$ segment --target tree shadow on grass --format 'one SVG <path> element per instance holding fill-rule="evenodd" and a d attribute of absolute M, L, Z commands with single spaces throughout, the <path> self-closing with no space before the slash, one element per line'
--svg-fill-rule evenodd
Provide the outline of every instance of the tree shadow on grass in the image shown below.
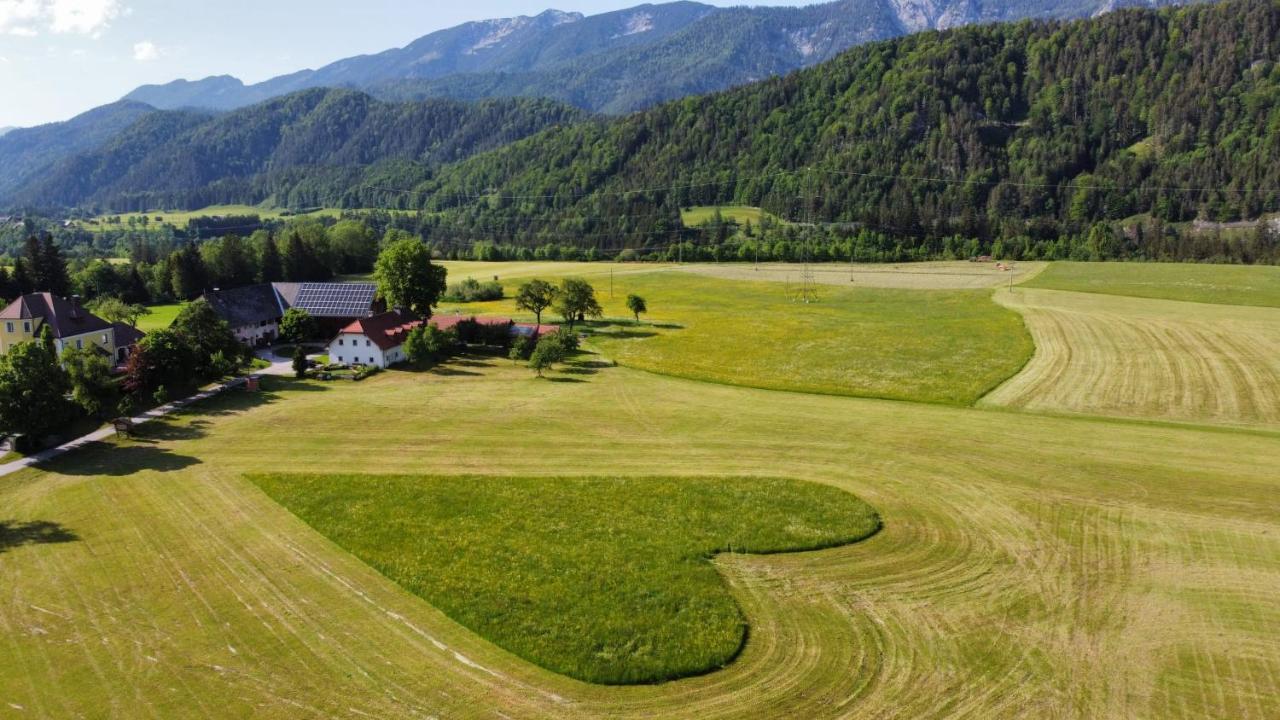
<path fill-rule="evenodd" d="M 429 374 L 444 377 L 480 377 L 481 373 L 454 368 L 447 365 L 438 365 L 427 371 Z"/>
<path fill-rule="evenodd" d="M 144 441 L 137 444 L 117 445 L 103 442 L 93 443 L 75 452 L 66 454 L 43 464 L 42 468 L 51 473 L 72 476 L 90 476 L 123 477 L 142 472 L 170 473 L 185 470 L 201 463 L 197 458 L 180 454 Z"/>
<path fill-rule="evenodd" d="M 16 521 L 0 521 L 0 553 L 19 547 L 30 545 L 57 544 L 76 542 L 80 540 L 79 536 L 58 523 L 43 521 L 20 522 Z"/>
<path fill-rule="evenodd" d="M 625 340 L 642 339 L 657 337 L 660 333 L 642 330 L 619 330 L 615 332 L 610 332 L 600 333 L 599 337 L 610 339 L 621 339 Z"/>
<path fill-rule="evenodd" d="M 544 379 L 554 383 L 573 383 L 571 384 L 585 383 L 586 381 L 582 379 L 573 377 L 547 377 Z"/>

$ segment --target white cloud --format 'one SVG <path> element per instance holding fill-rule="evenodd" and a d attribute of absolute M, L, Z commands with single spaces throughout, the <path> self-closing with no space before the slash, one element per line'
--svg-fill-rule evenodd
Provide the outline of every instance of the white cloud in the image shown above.
<path fill-rule="evenodd" d="M 160 58 L 162 54 L 161 50 L 153 43 L 149 41 L 143 41 L 135 44 L 133 48 L 133 55 L 134 59 L 140 62 L 147 62 L 156 60 Z"/>
<path fill-rule="evenodd" d="M 36 34 L 36 26 L 41 26 L 55 33 L 98 36 L 113 20 L 127 13 L 120 0 L 0 0 L 0 34 L 31 36 Z"/>
<path fill-rule="evenodd" d="M 56 33 L 69 33 L 89 35 L 99 33 L 113 20 L 121 14 L 122 8 L 119 0 L 48 0 L 51 18 L 50 29 Z"/>

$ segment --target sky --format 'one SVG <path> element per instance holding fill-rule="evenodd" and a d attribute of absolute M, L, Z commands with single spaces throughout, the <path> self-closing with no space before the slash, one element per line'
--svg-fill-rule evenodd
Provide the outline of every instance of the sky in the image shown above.
<path fill-rule="evenodd" d="M 29 126 L 66 119 L 91 108 L 118 100 L 139 85 L 228 74 L 250 83 L 306 68 L 314 68 L 345 57 L 400 47 L 425 34 L 473 20 L 535 14 L 548 8 L 592 14 L 639 5 L 645 0 L 471 0 L 465 3 L 412 0 L 73 0 L 0 0 L 0 127 Z M 803 5 L 813 1 L 773 2 L 758 0 L 701 0 L 712 5 Z"/>

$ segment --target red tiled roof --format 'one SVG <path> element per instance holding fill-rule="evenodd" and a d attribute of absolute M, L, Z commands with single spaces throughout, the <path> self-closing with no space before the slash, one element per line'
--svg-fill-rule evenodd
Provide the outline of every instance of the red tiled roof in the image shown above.
<path fill-rule="evenodd" d="M 357 320 L 342 329 L 339 334 L 360 334 L 365 336 L 382 350 L 386 351 L 403 344 L 408 333 L 415 328 L 422 326 L 423 322 L 410 315 L 394 311 L 390 311 Z"/>

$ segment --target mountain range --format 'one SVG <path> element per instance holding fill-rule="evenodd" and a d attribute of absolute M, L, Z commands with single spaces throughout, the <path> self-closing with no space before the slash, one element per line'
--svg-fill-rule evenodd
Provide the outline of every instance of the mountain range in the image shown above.
<path fill-rule="evenodd" d="M 752 82 L 823 62 L 856 45 L 922 31 L 979 23 L 1032 18 L 1081 18 L 1127 5 L 1165 6 L 1174 0 L 841 0 L 803 7 L 720 8 L 693 2 L 649 4 L 593 16 L 550 10 L 538 15 L 472 22 L 424 36 L 402 48 L 341 60 L 315 70 L 304 70 L 248 86 L 230 75 L 137 88 L 125 98 L 163 109 L 195 108 L 231 110 L 311 87 L 359 88 L 383 99 L 537 97 L 557 99 L 591 111 L 619 114 L 646 108 L 663 101 Z"/>
<path fill-rule="evenodd" d="M 471 23 L 431 34 L 401 49 L 353 58 L 249 86 L 227 77 L 141 88 L 115 104 L 97 108 L 66 122 L 12 131 L 0 137 L 0 205 L 72 206 L 91 205 L 116 209 L 192 206 L 233 199 L 259 201 L 269 197 L 283 205 L 348 202 L 359 186 L 390 177 L 415 182 L 434 169 L 553 127 L 583 120 L 589 110 L 617 113 L 652 106 L 667 98 L 698 95 L 786 73 L 831 59 L 849 47 L 922 29 L 943 28 L 1023 16 L 1078 17 L 1115 8 L 1114 0 L 1006 0 L 846 0 L 798 8 L 720 8 L 689 2 L 649 5 L 593 16 L 551 11 L 535 16 Z M 546 98 L 465 106 L 458 103 L 513 97 Z"/>
<path fill-rule="evenodd" d="M 101 202 L 114 207 L 202 206 L 273 194 L 286 206 L 297 207 L 319 204 L 341 204 L 341 199 L 305 197 L 307 186 L 357 186 L 362 178 L 396 166 L 398 172 L 420 173 L 515 141 L 560 124 L 576 123 L 586 117 L 584 112 L 551 100 L 504 99 L 467 103 L 443 99 L 390 103 L 353 90 L 318 88 L 298 92 L 224 114 L 193 110 L 149 111 L 102 145 L 46 165 L 11 193 L 14 203 L 25 206 L 83 206 Z"/>

